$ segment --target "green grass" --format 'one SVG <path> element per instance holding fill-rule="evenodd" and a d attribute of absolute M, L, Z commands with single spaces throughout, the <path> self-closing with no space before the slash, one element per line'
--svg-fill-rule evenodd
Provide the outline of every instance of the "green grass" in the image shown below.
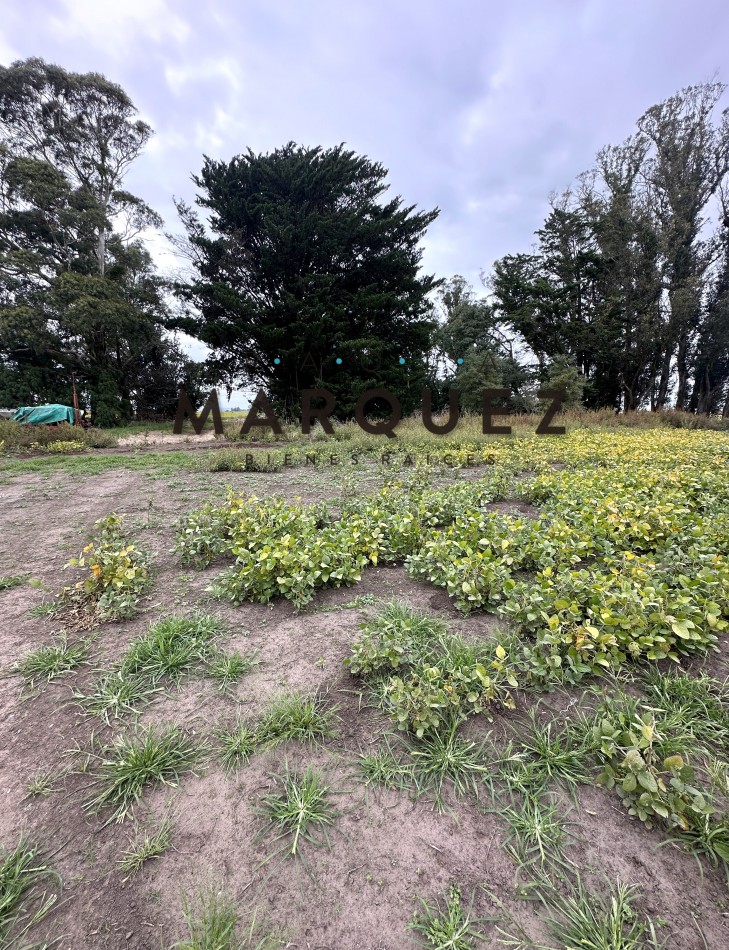
<path fill-rule="evenodd" d="M 480 921 L 472 921 L 469 912 L 465 911 L 462 904 L 460 887 L 452 884 L 443 906 L 437 901 L 431 903 L 419 897 L 422 910 L 416 914 L 410 926 L 418 935 L 423 946 L 436 950 L 474 950 L 477 941 L 485 940 L 485 935 L 475 927 Z"/>
<path fill-rule="evenodd" d="M 509 824 L 509 832 L 504 842 L 505 848 L 511 855 L 517 865 L 521 867 L 538 860 L 542 866 L 548 860 L 561 862 L 563 849 L 568 840 L 568 833 L 557 805 L 543 794 L 535 795 L 527 793 L 526 795 L 512 795 L 508 806 L 501 800 L 495 810 Z"/>
<path fill-rule="evenodd" d="M 272 777 L 281 790 L 266 794 L 258 811 L 269 820 L 257 838 L 267 833 L 273 836 L 273 844 L 285 839 L 282 850 L 287 856 L 298 857 L 303 842 L 308 842 L 314 845 L 331 847 L 328 831 L 337 816 L 330 799 L 330 788 L 324 784 L 323 776 L 309 765 L 302 775 L 290 771 L 287 764 L 284 775 Z"/>
<path fill-rule="evenodd" d="M 114 719 L 120 718 L 134 711 L 141 705 L 150 701 L 152 696 L 160 690 L 146 674 L 125 674 L 120 671 L 103 673 L 94 685 L 93 691 L 87 694 L 77 693 L 73 695 L 87 714 L 101 718 L 108 724 Z"/>
<path fill-rule="evenodd" d="M 56 904 L 57 894 L 39 890 L 40 885 L 53 886 L 53 890 L 60 890 L 61 878 L 40 857 L 40 850 L 37 846 L 31 845 L 27 839 L 21 838 L 16 846 L 11 850 L 0 847 L 0 945 L 8 949 L 18 945 L 18 941 L 27 934 L 30 927 L 40 922 Z"/>
<path fill-rule="evenodd" d="M 67 636 L 63 634 L 57 638 L 57 643 L 43 646 L 24 655 L 14 666 L 14 671 L 20 673 L 31 686 L 38 680 L 44 680 L 48 682 L 80 666 L 86 661 L 89 651 L 89 645 L 87 640 L 81 640 L 71 643 L 67 640 Z"/>
<path fill-rule="evenodd" d="M 715 868 L 723 868 L 726 878 L 728 888 L 729 886 L 729 813 L 717 819 L 712 816 L 692 816 L 690 830 L 679 834 L 669 839 L 661 844 L 673 843 L 696 857 L 700 873 L 703 879 L 703 870 L 700 859 L 704 858 Z"/>
<path fill-rule="evenodd" d="M 145 789 L 161 782 L 170 786 L 177 785 L 182 774 L 192 769 L 201 752 L 201 748 L 179 727 L 171 726 L 157 732 L 150 727 L 141 728 L 138 732 L 119 736 L 110 747 L 105 748 L 96 757 L 98 764 L 96 776 L 100 791 L 84 805 L 87 809 L 97 812 L 109 807 L 113 809 L 109 821 L 122 821 L 127 817 L 133 807 L 140 799 Z"/>
<path fill-rule="evenodd" d="M 187 938 L 174 944 L 169 950 L 278 950 L 286 945 L 285 941 L 273 932 L 268 932 L 256 911 L 244 924 L 234 903 L 220 888 L 210 885 L 201 891 L 194 902 L 185 897 L 183 908 L 188 934 Z"/>
<path fill-rule="evenodd" d="M 540 723 L 534 710 L 529 713 L 530 733 L 519 738 L 523 758 L 507 769 L 505 775 L 509 784 L 518 787 L 521 783 L 526 790 L 542 787 L 550 780 L 556 780 L 573 789 L 579 784 L 589 782 L 590 775 L 586 762 L 586 750 L 578 728 L 571 723 L 558 730 L 554 722 Z"/>
<path fill-rule="evenodd" d="M 256 654 L 245 655 L 235 652 L 228 654 L 222 651 L 218 651 L 208 657 L 206 673 L 217 682 L 218 688 L 222 691 L 228 690 L 231 686 L 260 665 L 260 660 Z"/>
<path fill-rule="evenodd" d="M 540 872 L 535 880 L 534 895 L 540 899 L 546 911 L 541 917 L 554 944 L 538 945 L 540 950 L 658 950 L 659 946 L 653 922 L 639 913 L 634 905 L 638 892 L 637 885 L 626 885 L 621 882 L 611 885 L 606 896 L 588 893 L 579 875 L 572 881 L 561 875 L 559 888 L 544 872 Z M 531 950 L 535 945 L 520 935 L 516 936 L 500 929 L 503 944 L 522 950 Z"/>
<path fill-rule="evenodd" d="M 117 469 L 150 472 L 154 472 L 160 475 L 174 476 L 187 471 L 206 471 L 205 457 L 208 452 L 186 452 L 182 451 L 160 452 L 137 451 L 120 454 L 65 456 L 46 456 L 23 459 L 14 459 L 7 457 L 0 457 L 0 473 L 11 475 L 33 473 L 50 474 L 62 471 L 75 479 L 87 476 L 93 476 Z"/>
<path fill-rule="evenodd" d="M 165 816 L 154 831 L 145 833 L 130 841 L 130 846 L 123 854 L 117 864 L 120 870 L 129 877 L 137 873 L 146 862 L 162 855 L 169 849 L 171 843 L 172 823 L 170 816 Z"/>
<path fill-rule="evenodd" d="M 679 672 L 663 673 L 654 669 L 649 669 L 643 674 L 648 705 L 662 711 L 663 731 L 676 731 L 671 729 L 671 723 L 682 724 L 683 741 L 694 739 L 693 745 L 714 744 L 722 748 L 729 748 L 729 683 L 715 680 L 703 673 L 694 676 Z"/>
<path fill-rule="evenodd" d="M 133 641 L 122 660 L 120 670 L 122 676 L 133 674 L 146 677 L 155 685 L 165 677 L 178 683 L 182 675 L 190 672 L 196 665 L 205 663 L 212 650 L 213 641 L 222 634 L 224 628 L 221 620 L 214 616 L 199 612 L 187 617 L 171 616 L 153 623 L 146 634 Z"/>
<path fill-rule="evenodd" d="M 222 729 L 217 733 L 222 749 L 221 758 L 226 771 L 232 771 L 247 763 L 252 755 L 260 745 L 257 730 L 239 718 L 234 727 L 227 729 Z"/>
<path fill-rule="evenodd" d="M 310 742 L 322 741 L 334 735 L 334 725 L 338 718 L 336 708 L 328 705 L 327 698 L 318 692 L 313 694 L 293 693 L 283 694 L 273 699 L 265 711 L 256 730 L 260 746 L 270 746 L 291 741 Z"/>
<path fill-rule="evenodd" d="M 478 743 L 458 736 L 456 730 L 459 724 L 456 719 L 448 728 L 425 736 L 421 739 L 407 742 L 407 747 L 413 763 L 413 779 L 418 795 L 433 794 L 435 806 L 440 810 L 445 806 L 444 787 L 450 786 L 458 798 L 468 793 L 478 799 L 481 783 L 492 767 L 485 753 L 487 738 Z"/>
<path fill-rule="evenodd" d="M 394 751 L 387 736 L 385 743 L 370 750 L 359 753 L 354 764 L 366 786 L 377 786 L 400 790 L 412 787 L 414 783 L 413 764 L 404 761 Z"/>
<path fill-rule="evenodd" d="M 57 774 L 49 770 L 42 770 L 35 774 L 26 785 L 26 796 L 31 798 L 42 797 L 47 797 L 53 790 L 54 785 L 58 778 Z"/>
<path fill-rule="evenodd" d="M 22 586 L 25 582 L 28 576 L 26 573 L 21 575 L 16 575 L 0 576 L 0 592 Z"/>

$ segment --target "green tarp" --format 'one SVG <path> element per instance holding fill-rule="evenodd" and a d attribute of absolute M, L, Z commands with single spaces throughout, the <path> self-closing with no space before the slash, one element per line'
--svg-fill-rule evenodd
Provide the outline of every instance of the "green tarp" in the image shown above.
<path fill-rule="evenodd" d="M 50 424 L 66 422 L 71 424 L 75 422 L 74 408 L 58 404 L 50 404 L 33 407 L 22 407 L 16 410 L 13 416 L 14 421 L 24 424 Z"/>

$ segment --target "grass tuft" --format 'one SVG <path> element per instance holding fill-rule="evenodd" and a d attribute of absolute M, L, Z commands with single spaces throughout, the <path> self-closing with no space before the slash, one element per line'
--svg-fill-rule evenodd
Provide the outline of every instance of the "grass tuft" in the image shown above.
<path fill-rule="evenodd" d="M 337 719 L 336 708 L 328 706 L 326 696 L 318 692 L 313 694 L 293 693 L 283 694 L 273 700 L 265 711 L 256 731 L 260 746 L 271 746 L 289 741 L 314 742 L 330 738 L 334 735 L 334 724 Z"/>
<path fill-rule="evenodd" d="M 449 785 L 459 797 L 469 793 L 478 799 L 481 781 L 490 769 L 485 753 L 487 738 L 478 743 L 455 735 L 459 720 L 455 720 L 447 731 L 431 733 L 419 740 L 406 743 L 413 762 L 413 776 L 418 795 L 433 793 L 436 807 L 440 809 L 444 806 L 443 792 L 444 786 Z"/>
<path fill-rule="evenodd" d="M 8 948 L 25 935 L 30 927 L 41 921 L 56 903 L 57 894 L 46 891 L 39 893 L 36 888 L 43 882 L 52 883 L 60 890 L 61 884 L 60 876 L 40 860 L 38 847 L 21 838 L 15 848 L 8 851 L 0 846 L 0 945 Z"/>
<path fill-rule="evenodd" d="M 557 943 L 553 946 L 543 946 L 542 950 L 638 950 L 659 949 L 654 923 L 648 918 L 642 917 L 633 905 L 638 892 L 637 886 L 617 882 L 605 897 L 591 894 L 586 889 L 579 875 L 575 876 L 574 884 L 562 875 L 560 888 L 541 871 L 535 881 L 535 894 L 543 903 L 547 912 L 543 919 L 550 935 Z M 525 950 L 534 945 L 501 930 L 503 944 Z"/>
<path fill-rule="evenodd" d="M 514 777 L 528 788 L 542 787 L 550 780 L 557 780 L 572 788 L 582 783 L 588 782 L 590 778 L 586 762 L 584 743 L 577 729 L 571 725 L 566 725 L 559 731 L 553 729 L 553 721 L 542 725 L 537 718 L 535 711 L 530 710 L 531 735 L 521 738 L 520 744 L 525 756 L 511 772 L 512 784 Z"/>
<path fill-rule="evenodd" d="M 183 730 L 176 726 L 171 726 L 158 733 L 150 727 L 143 728 L 136 733 L 120 736 L 96 758 L 100 761 L 97 776 L 101 788 L 98 794 L 84 806 L 90 810 L 99 811 L 107 807 L 114 808 L 109 820 L 121 821 L 125 819 L 134 805 L 138 802 L 145 788 L 158 783 L 174 786 L 178 783 L 180 775 L 192 768 L 201 750 Z"/>
<path fill-rule="evenodd" d="M 0 592 L 22 586 L 25 582 L 28 576 L 26 573 L 22 575 L 0 576 Z"/>
<path fill-rule="evenodd" d="M 160 691 L 145 674 L 124 674 L 120 671 L 113 672 L 103 673 L 97 681 L 92 692 L 88 694 L 76 693 L 75 697 L 87 714 L 103 718 L 108 725 L 112 719 L 119 718 L 134 711 L 138 706 L 148 702 L 153 694 Z"/>
<path fill-rule="evenodd" d="M 247 763 L 260 744 L 257 730 L 240 718 L 232 729 L 223 729 L 218 732 L 218 738 L 222 746 L 222 762 L 227 771 L 231 771 Z"/>
<path fill-rule="evenodd" d="M 57 638 L 57 643 L 41 647 L 26 654 L 15 665 L 14 670 L 22 675 L 31 687 L 38 680 L 44 680 L 48 682 L 78 667 L 85 662 L 88 656 L 89 648 L 88 641 L 82 640 L 70 643 L 64 634 Z"/>
<path fill-rule="evenodd" d="M 400 790 L 413 786 L 414 778 L 412 764 L 404 762 L 395 753 L 386 736 L 385 744 L 359 754 L 355 762 L 355 766 L 363 779 L 366 786 L 378 786 Z"/>
<path fill-rule="evenodd" d="M 216 680 L 221 691 L 226 690 L 231 686 L 260 665 L 260 660 L 256 654 L 243 655 L 236 652 L 228 654 L 222 651 L 218 651 L 210 656 L 207 665 L 207 675 Z"/>
<path fill-rule="evenodd" d="M 119 869 L 127 875 L 126 880 L 131 876 L 139 871 L 146 862 L 162 855 L 169 849 L 171 842 L 172 822 L 169 816 L 165 816 L 156 830 L 151 833 L 146 832 L 143 837 L 130 841 L 130 846 L 124 853 L 118 863 Z"/>
<path fill-rule="evenodd" d="M 147 676 L 154 684 L 165 677 L 177 682 L 197 664 L 206 661 L 212 650 L 213 641 L 220 635 L 223 629 L 222 620 L 212 615 L 199 612 L 187 617 L 168 617 L 151 625 L 147 633 L 133 641 L 123 659 L 121 666 L 122 675 L 135 674 Z"/>
<path fill-rule="evenodd" d="M 320 846 L 330 847 L 328 831 L 337 816 L 329 797 L 330 788 L 324 784 L 322 775 L 310 765 L 302 775 L 290 771 L 287 764 L 283 776 L 274 776 L 274 782 L 280 786 L 280 791 L 270 793 L 264 797 L 262 807 L 258 810 L 268 818 L 268 823 L 259 835 L 268 832 L 274 834 L 274 842 L 287 839 L 283 849 L 287 855 L 297 857 L 303 841 Z"/>
<path fill-rule="evenodd" d="M 255 911 L 243 926 L 239 912 L 230 898 L 220 889 L 211 885 L 199 893 L 196 902 L 184 898 L 183 911 L 188 931 L 188 938 L 174 944 L 171 950 L 278 950 L 286 945 L 284 940 L 274 933 L 267 931 Z M 240 933 L 242 925 L 245 932 Z"/>

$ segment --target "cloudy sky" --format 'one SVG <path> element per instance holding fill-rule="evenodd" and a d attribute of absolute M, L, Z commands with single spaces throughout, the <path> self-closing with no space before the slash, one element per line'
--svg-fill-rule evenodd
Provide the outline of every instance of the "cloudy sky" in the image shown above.
<path fill-rule="evenodd" d="M 177 230 L 172 197 L 195 198 L 190 175 L 200 170 L 203 154 L 226 160 L 249 147 L 263 153 L 292 140 L 301 144 L 331 146 L 342 142 L 388 167 L 391 190 L 422 209 L 441 208 L 441 215 L 429 230 L 424 252 L 424 268 L 440 277 L 460 273 L 478 285 L 479 273 L 504 254 L 528 250 L 546 212 L 549 192 L 566 188 L 577 174 L 590 166 L 597 150 L 630 134 L 640 113 L 684 86 L 714 77 L 729 81 L 729 3 L 719 0 L 453 0 L 132 0 L 1 0 L 0 64 L 35 55 L 77 72 L 97 71 L 123 86 L 156 134 L 127 177 L 126 185 L 163 215 L 167 229 Z M 153 245 L 161 264 L 166 262 L 161 240 Z"/>

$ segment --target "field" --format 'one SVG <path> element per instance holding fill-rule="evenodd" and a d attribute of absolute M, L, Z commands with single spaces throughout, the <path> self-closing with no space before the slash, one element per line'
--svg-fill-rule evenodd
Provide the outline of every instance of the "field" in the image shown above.
<path fill-rule="evenodd" d="M 569 420 L 567 436 L 535 437 L 528 419 L 510 437 L 485 438 L 474 424 L 442 438 L 409 423 L 398 440 L 376 439 L 349 427 L 304 441 L 288 429 L 276 444 L 174 445 L 22 452 L 0 458 L 0 946 L 78 948 L 397 950 L 404 948 L 725 948 L 729 936 L 729 433 L 666 427 L 622 428 L 605 419 L 586 427 Z"/>

